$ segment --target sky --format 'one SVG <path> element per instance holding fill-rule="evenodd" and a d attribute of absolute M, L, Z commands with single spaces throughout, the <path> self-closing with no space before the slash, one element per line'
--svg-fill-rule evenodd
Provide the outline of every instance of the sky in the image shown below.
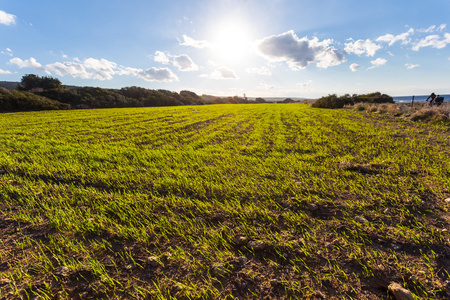
<path fill-rule="evenodd" d="M 450 0 L 444 0 L 195 0 L 64 0 L 0 0 L 0 81 L 19 81 L 25 73 L 57 78 L 65 85 L 92 86 L 117 89 L 129 86 L 175 91 L 188 90 L 201 95 L 263 97 L 296 97 L 315 98 L 331 94 L 360 94 L 378 91 L 393 96 L 437 94 L 450 94 L 450 23 Z"/>

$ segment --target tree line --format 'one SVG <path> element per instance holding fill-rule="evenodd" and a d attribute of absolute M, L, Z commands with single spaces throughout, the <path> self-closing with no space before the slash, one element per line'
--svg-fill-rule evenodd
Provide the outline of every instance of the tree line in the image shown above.
<path fill-rule="evenodd" d="M 172 106 L 189 105 L 224 104 L 266 103 L 265 99 L 259 97 L 253 100 L 238 96 L 228 97 L 219 97 L 207 95 L 200 96 L 193 92 L 184 90 L 179 93 L 162 89 L 154 90 L 135 86 L 118 89 L 105 89 L 97 87 L 68 87 L 62 84 L 59 79 L 46 76 L 41 77 L 33 74 L 28 74 L 23 76 L 20 82 L 11 91 L 0 86 L 0 111 L 20 111 L 43 110 L 74 109 L 104 108 L 139 107 Z M 392 97 L 377 92 L 363 95 L 348 95 L 338 96 L 334 94 L 323 97 L 313 102 L 311 106 L 319 108 L 339 108 L 361 102 L 378 103 L 394 103 Z M 277 103 L 290 103 L 297 102 L 292 99 L 288 98 Z"/>
<path fill-rule="evenodd" d="M 221 104 L 256 103 L 262 103 L 266 102 L 262 97 L 255 100 L 250 100 L 236 96 L 232 97 L 218 97 L 206 95 L 200 96 L 193 92 L 185 90 L 178 93 L 162 89 L 154 90 L 135 86 L 118 89 L 105 89 L 97 87 L 75 87 L 69 88 L 62 84 L 59 79 L 46 76 L 41 77 L 33 74 L 28 74 L 23 76 L 20 82 L 15 89 L 11 90 L 0 87 L 0 111 L 56 110 L 61 109 L 104 108 L 137 107 L 171 106 L 188 105 Z"/>

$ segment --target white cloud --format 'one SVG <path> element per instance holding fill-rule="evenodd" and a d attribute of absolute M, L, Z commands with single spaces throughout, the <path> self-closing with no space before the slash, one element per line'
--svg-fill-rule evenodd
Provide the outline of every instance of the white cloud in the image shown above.
<path fill-rule="evenodd" d="M 420 66 L 419 64 L 414 64 L 409 63 L 405 64 L 405 67 L 408 69 L 413 69 Z"/>
<path fill-rule="evenodd" d="M 89 58 L 84 61 L 84 67 L 89 70 L 91 75 L 93 79 L 106 80 L 111 80 L 116 72 L 117 66 L 117 64 L 113 62 L 109 61 L 105 59 L 99 59 Z"/>
<path fill-rule="evenodd" d="M 378 58 L 369 62 L 372 64 L 372 67 L 367 68 L 369 69 L 372 69 L 386 64 L 387 62 L 387 60 L 383 58 Z"/>
<path fill-rule="evenodd" d="M 427 33 L 431 33 L 437 31 L 441 32 L 445 29 L 447 25 L 446 24 L 442 24 L 438 26 L 434 25 L 432 25 L 427 28 L 421 28 L 416 31 Z"/>
<path fill-rule="evenodd" d="M 360 67 L 360 65 L 355 63 L 351 64 L 349 67 L 351 70 L 353 72 L 357 71 Z"/>
<path fill-rule="evenodd" d="M 86 70 L 86 69 L 82 64 L 74 62 L 67 62 L 59 63 L 61 62 L 57 62 L 55 63 L 46 65 L 45 68 L 45 72 L 51 74 L 53 73 L 60 76 L 70 76 L 75 78 L 77 77 L 85 79 L 87 79 L 91 78 L 91 74 L 89 74 Z"/>
<path fill-rule="evenodd" d="M 373 42 L 370 39 L 362 40 L 361 39 L 356 41 L 351 40 L 351 42 L 347 43 L 345 43 L 345 48 L 344 50 L 348 53 L 353 53 L 359 55 L 365 54 L 368 56 L 374 56 L 377 50 L 381 49 L 381 46 Z"/>
<path fill-rule="evenodd" d="M 109 61 L 105 59 L 101 59 L 87 58 L 83 63 L 77 62 L 58 62 L 50 64 L 45 65 L 44 70 L 45 72 L 50 74 L 54 73 L 60 76 L 70 76 L 75 78 L 77 77 L 85 79 L 111 80 L 116 73 L 117 75 L 117 69 L 118 67 L 116 63 Z"/>
<path fill-rule="evenodd" d="M 450 43 L 450 33 L 445 33 L 443 38 L 439 35 L 429 35 L 419 41 L 413 45 L 412 50 L 417 51 L 421 48 L 426 47 L 430 47 L 440 49 L 444 48 L 448 44 Z"/>
<path fill-rule="evenodd" d="M 164 52 L 160 51 L 156 51 L 154 57 L 154 61 L 157 62 L 164 64 L 168 64 L 170 63 L 170 59 L 168 57 Z"/>
<path fill-rule="evenodd" d="M 32 57 L 28 60 L 23 60 L 19 58 L 12 58 L 9 62 L 9 63 L 17 65 L 20 68 L 29 68 L 34 69 L 39 71 L 43 71 L 44 70 L 41 64 L 37 62 L 35 58 Z"/>
<path fill-rule="evenodd" d="M 318 61 L 316 65 L 320 68 L 324 68 L 325 69 L 331 66 L 335 66 L 340 64 L 345 61 L 345 59 L 344 55 L 333 48 L 327 48 L 327 49 L 321 52 L 317 53 L 316 58 Z"/>
<path fill-rule="evenodd" d="M 257 49 L 260 55 L 273 62 L 286 62 L 290 68 L 296 70 L 305 68 L 311 63 L 315 62 L 318 67 L 323 68 L 338 65 L 345 61 L 344 55 L 332 46 L 329 46 L 334 42 L 329 39 L 321 42 L 315 37 L 310 40 L 306 37 L 299 39 L 295 33 L 292 30 L 279 35 L 267 37 L 259 41 L 257 45 Z"/>
<path fill-rule="evenodd" d="M 408 31 L 395 36 L 391 34 L 387 34 L 379 37 L 379 38 L 376 39 L 377 42 L 388 42 L 388 45 L 391 46 L 398 41 L 401 41 L 403 45 L 406 44 L 410 43 L 410 41 L 409 36 L 413 34 L 414 33 L 414 29 L 412 28 L 408 30 Z"/>
<path fill-rule="evenodd" d="M 187 23 L 193 24 L 193 23 L 188 17 L 184 16 L 181 20 L 179 20 L 180 23 L 185 22 L 189 22 Z"/>
<path fill-rule="evenodd" d="M 423 32 L 428 33 L 433 32 L 436 27 L 437 26 L 433 25 L 429 27 L 425 29 L 426 28 L 422 28 L 418 29 L 419 32 Z"/>
<path fill-rule="evenodd" d="M 180 71 L 193 71 L 198 70 L 198 66 L 192 61 L 188 55 L 182 54 L 184 55 L 174 56 L 173 61 L 173 65 L 177 67 Z"/>
<path fill-rule="evenodd" d="M 13 55 L 13 51 L 9 48 L 5 48 L 7 49 L 1 51 L 0 53 L 3 54 L 11 56 Z"/>
<path fill-rule="evenodd" d="M 273 74 L 271 72 L 267 67 L 263 66 L 260 68 L 255 67 L 251 68 L 247 68 L 246 71 L 247 72 L 251 74 L 256 74 L 270 76 Z"/>
<path fill-rule="evenodd" d="M 221 80 L 222 79 L 238 79 L 238 76 L 232 70 L 225 68 L 221 67 L 223 68 L 218 68 L 215 70 L 210 74 L 210 78 L 215 79 Z"/>
<path fill-rule="evenodd" d="M 189 46 L 197 48 L 207 48 L 211 47 L 211 45 L 208 41 L 202 40 L 194 40 L 193 38 L 186 36 L 188 35 L 183 35 L 183 42 L 180 42 L 180 45 L 187 46 Z"/>
<path fill-rule="evenodd" d="M 14 25 L 16 22 L 16 16 L 5 12 L 5 11 L 0 10 L 0 24 L 8 25 Z"/>
<path fill-rule="evenodd" d="M 151 82 L 153 81 L 166 82 L 178 81 L 178 77 L 168 68 L 155 68 L 153 67 L 146 70 L 135 69 L 137 72 L 134 73 L 135 76 L 144 80 Z"/>
<path fill-rule="evenodd" d="M 305 91 L 309 91 L 311 90 L 312 80 L 308 80 L 307 82 L 299 83 L 296 85 Z"/>
<path fill-rule="evenodd" d="M 6 70 L 4 70 L 0 69 L 0 75 L 12 74 L 10 71 Z"/>
<path fill-rule="evenodd" d="M 172 63 L 175 66 L 181 71 L 194 71 L 199 69 L 199 68 L 192 60 L 188 55 L 184 54 L 176 56 L 160 51 L 156 51 L 154 56 L 154 60 L 163 64 L 168 64 Z"/>
<path fill-rule="evenodd" d="M 177 81 L 178 77 L 168 68 L 152 68 L 145 70 L 134 68 L 120 66 L 113 62 L 103 59 L 88 58 L 82 62 L 78 59 L 74 62 L 57 62 L 43 66 L 33 58 L 26 60 L 22 60 L 19 58 L 14 58 L 10 60 L 10 64 L 15 64 L 20 68 L 30 68 L 50 74 L 55 74 L 61 76 L 70 76 L 75 78 L 77 77 L 85 79 L 109 80 L 113 79 L 114 75 L 130 75 L 149 81 L 159 81 L 166 82 Z"/>

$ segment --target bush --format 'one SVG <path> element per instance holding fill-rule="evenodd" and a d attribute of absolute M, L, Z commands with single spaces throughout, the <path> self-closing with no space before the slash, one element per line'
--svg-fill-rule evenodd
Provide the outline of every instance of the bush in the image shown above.
<path fill-rule="evenodd" d="M 367 109 L 366 108 L 364 105 L 358 104 L 360 105 L 355 106 L 355 110 L 359 111 L 363 111 Z"/>
<path fill-rule="evenodd" d="M 9 92 L 6 88 L 0 87 L 0 98 L 2 95 L 6 95 L 10 93 Z"/>
<path fill-rule="evenodd" d="M 326 96 L 322 97 L 314 102 L 311 107 L 320 108 L 328 108 L 333 109 L 338 108 L 342 108 L 346 105 L 350 105 L 354 104 L 354 103 L 350 96 L 347 94 L 343 96 L 339 97 L 335 94 L 333 94 Z"/>
<path fill-rule="evenodd" d="M 354 103 L 394 103 L 394 101 L 392 97 L 388 95 L 384 94 L 379 93 L 381 92 L 376 92 L 374 93 L 364 94 L 360 95 L 354 94 L 352 97 Z"/>
<path fill-rule="evenodd" d="M 0 111 L 18 111 L 41 110 L 46 110 L 69 109 L 70 105 L 61 103 L 57 101 L 53 100 L 27 92 L 14 90 L 5 92 L 2 90 L 0 94 Z"/>
<path fill-rule="evenodd" d="M 374 93 L 366 94 L 359 95 L 355 94 L 351 96 L 347 94 L 338 97 L 335 93 L 321 98 L 315 101 L 311 106 L 318 108 L 342 108 L 347 105 L 353 105 L 356 103 L 394 103 L 393 98 L 385 94 L 381 94 L 379 91 Z"/>
<path fill-rule="evenodd" d="M 433 110 L 429 109 L 422 109 L 416 112 L 411 115 L 411 120 L 415 121 L 422 120 L 430 119 L 433 115 Z"/>
<path fill-rule="evenodd" d="M 448 121 L 450 120 L 450 109 L 443 107 L 441 108 L 424 108 L 413 113 L 410 118 L 411 120 L 416 121 Z"/>

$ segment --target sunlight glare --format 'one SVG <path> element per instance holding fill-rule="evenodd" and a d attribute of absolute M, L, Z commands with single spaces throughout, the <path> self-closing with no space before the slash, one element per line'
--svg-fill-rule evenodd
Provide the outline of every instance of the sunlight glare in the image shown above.
<path fill-rule="evenodd" d="M 229 21 L 229 22 L 224 23 L 215 30 L 215 37 L 213 45 L 215 53 L 219 56 L 219 58 L 227 62 L 235 62 L 239 61 L 249 52 L 251 44 L 250 38 L 249 38 L 246 27 L 242 24 L 238 22 L 233 22 Z"/>

